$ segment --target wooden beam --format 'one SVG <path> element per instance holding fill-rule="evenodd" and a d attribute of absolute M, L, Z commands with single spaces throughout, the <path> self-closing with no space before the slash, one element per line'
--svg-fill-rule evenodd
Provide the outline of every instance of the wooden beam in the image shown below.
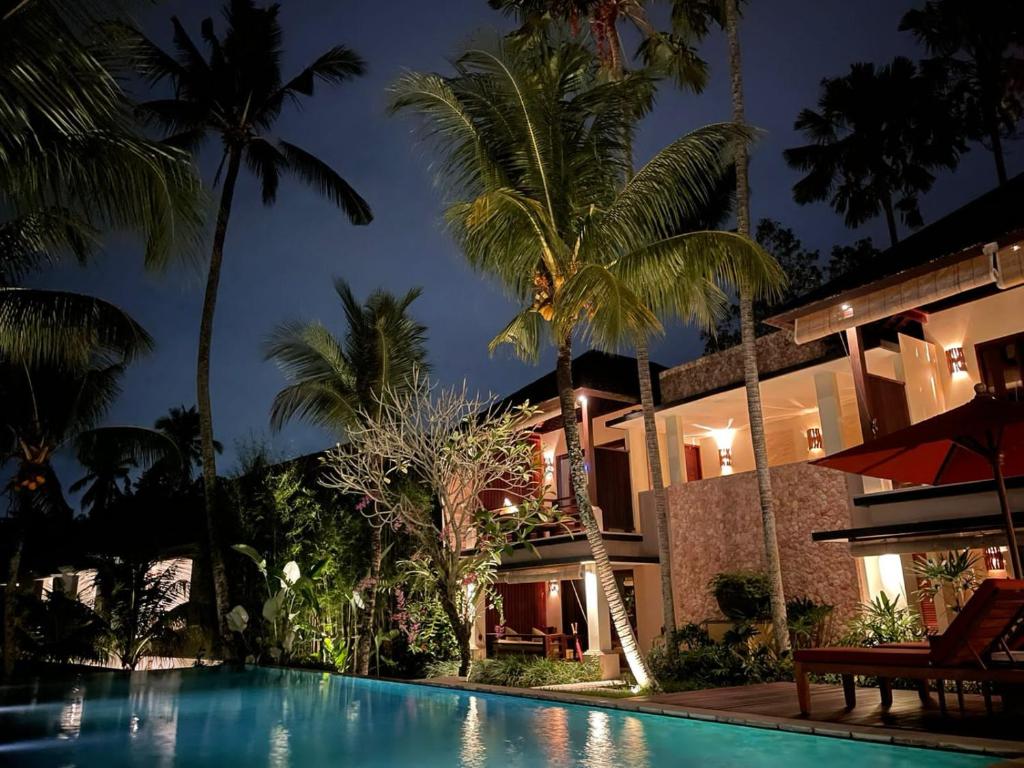
<path fill-rule="evenodd" d="M 867 443 L 875 438 L 875 424 L 869 386 L 867 380 L 867 371 L 862 330 L 859 326 L 845 331 L 853 376 L 863 442 Z"/>

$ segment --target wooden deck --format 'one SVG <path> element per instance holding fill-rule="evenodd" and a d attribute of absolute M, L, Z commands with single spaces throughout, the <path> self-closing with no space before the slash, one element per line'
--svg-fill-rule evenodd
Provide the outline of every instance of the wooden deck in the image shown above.
<path fill-rule="evenodd" d="M 928 704 L 922 704 L 916 691 L 893 690 L 893 705 L 885 710 L 881 705 L 878 690 L 873 688 L 857 688 L 857 706 L 848 710 L 845 706 L 842 687 L 816 684 L 811 686 L 812 704 L 811 717 L 805 717 L 800 714 L 794 682 L 765 684 L 662 694 L 647 697 L 649 701 L 689 708 L 802 720 L 812 724 L 831 723 L 994 739 L 1016 740 L 1022 738 L 1021 715 L 1003 712 L 999 698 L 995 699 L 995 713 L 987 715 L 981 695 L 965 694 L 965 707 L 962 713 L 958 710 L 955 694 L 947 694 L 948 714 L 942 717 L 934 692 Z"/>

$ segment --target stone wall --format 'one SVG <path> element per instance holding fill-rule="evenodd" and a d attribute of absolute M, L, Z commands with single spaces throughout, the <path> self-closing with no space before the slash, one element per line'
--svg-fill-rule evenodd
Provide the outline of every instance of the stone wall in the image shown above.
<path fill-rule="evenodd" d="M 674 485 L 668 491 L 673 577 L 678 618 L 681 623 L 723 618 L 708 588 L 708 581 L 719 572 L 742 570 L 763 570 L 765 566 L 762 527 L 755 472 L 746 473 Z M 800 463 L 795 463 L 771 468 L 777 530 L 786 598 L 806 596 L 836 606 L 836 627 L 841 625 L 852 616 L 860 600 L 856 563 L 844 543 L 813 543 L 811 532 L 850 527 L 849 498 L 844 473 Z"/>
<path fill-rule="evenodd" d="M 739 386 L 743 381 L 742 347 L 736 346 L 720 352 L 702 357 L 664 371 L 660 375 L 662 403 L 671 403 L 732 386 Z M 757 339 L 758 370 L 762 378 L 773 373 L 828 357 L 836 351 L 831 341 L 824 340 L 797 345 L 789 331 L 778 331 Z"/>

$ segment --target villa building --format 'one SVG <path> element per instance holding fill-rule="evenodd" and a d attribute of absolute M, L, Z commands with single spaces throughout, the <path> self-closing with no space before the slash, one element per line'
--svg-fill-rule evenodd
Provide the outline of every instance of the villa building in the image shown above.
<path fill-rule="evenodd" d="M 980 382 L 1004 397 L 1024 398 L 1024 175 L 912 235 L 871 263 L 781 308 L 766 322 L 777 330 L 757 340 L 768 454 L 786 596 L 806 597 L 835 606 L 838 623 L 852 616 L 858 605 L 883 591 L 917 609 L 928 627 L 941 630 L 951 617 L 941 594 L 934 600 L 919 600 L 915 562 L 945 550 L 969 548 L 978 556 L 979 576 L 1005 574 L 1005 553 L 994 484 L 985 482 L 943 487 L 895 488 L 889 483 L 811 465 L 811 461 L 920 421 L 967 402 Z M 721 619 L 707 582 L 718 572 L 764 568 L 762 529 L 739 347 L 661 371 L 656 421 L 667 490 L 677 623 Z M 662 628 L 656 533 L 634 360 L 589 353 L 576 360 L 574 373 L 591 493 L 642 649 L 648 650 Z M 524 635 L 545 627 L 568 633 L 575 622 L 591 650 L 611 651 L 616 643 L 585 540 L 569 531 L 546 531 L 535 542 L 537 555 L 526 548 L 503 560 L 500 571 L 507 626 Z M 553 374 L 510 396 L 509 401 L 528 400 L 543 407 L 537 428 L 548 490 L 572 514 Z M 481 612 L 477 636 L 479 651 L 493 650 L 495 616 Z M 1011 506 L 1024 526 L 1024 477 L 1009 480 Z"/>

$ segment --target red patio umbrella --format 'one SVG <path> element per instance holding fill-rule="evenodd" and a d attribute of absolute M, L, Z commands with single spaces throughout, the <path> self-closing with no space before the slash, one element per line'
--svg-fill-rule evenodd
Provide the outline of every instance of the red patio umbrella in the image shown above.
<path fill-rule="evenodd" d="M 1024 403 L 997 398 L 980 384 L 975 387 L 977 395 L 970 402 L 927 420 L 818 460 L 814 464 L 857 474 L 905 482 L 935 485 L 994 479 L 1003 516 L 1013 574 L 1018 578 L 1024 577 L 1005 485 L 1004 478 L 1024 474 Z"/>

